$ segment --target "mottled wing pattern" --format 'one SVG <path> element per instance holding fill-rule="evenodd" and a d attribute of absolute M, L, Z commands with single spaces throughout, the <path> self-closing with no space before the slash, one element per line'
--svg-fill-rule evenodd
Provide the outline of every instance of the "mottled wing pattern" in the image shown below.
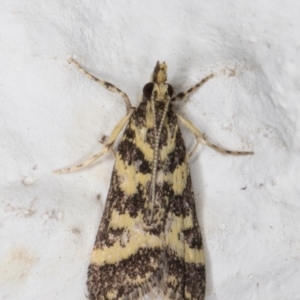
<path fill-rule="evenodd" d="M 167 218 L 166 231 L 166 251 L 168 270 L 166 280 L 170 297 L 167 299 L 204 299 L 205 291 L 205 276 L 204 255 L 201 236 L 195 211 L 193 211 L 194 203 L 193 204 L 194 197 L 193 192 L 188 188 L 192 188 L 190 175 L 188 173 L 186 187 L 183 191 L 183 194 L 175 196 L 171 201 L 170 207 Z M 170 296 L 175 293 L 179 298 Z"/>
<path fill-rule="evenodd" d="M 107 200 L 101 223 L 97 235 L 88 273 L 89 300 L 128 299 L 140 299 L 146 294 L 152 294 L 154 299 L 204 299 L 204 261 L 201 236 L 195 212 L 194 199 L 184 143 L 177 122 L 177 117 L 170 106 L 165 119 L 160 137 L 157 170 L 153 220 L 149 225 L 149 198 L 154 146 L 154 122 L 159 126 L 164 108 L 164 103 L 156 103 L 156 119 L 154 120 L 150 102 L 143 100 L 130 119 L 119 145 Z M 160 291 L 159 295 L 152 291 Z"/>
<path fill-rule="evenodd" d="M 168 188 L 164 188 L 169 191 L 169 206 L 166 217 L 165 234 L 166 243 L 167 271 L 164 279 L 167 286 L 167 299 L 187 299 L 198 300 L 204 299 L 205 293 L 205 276 L 204 255 L 201 234 L 196 215 L 195 202 L 185 146 L 176 118 L 171 107 L 165 125 L 166 130 L 174 134 L 175 140 L 169 145 L 174 145 L 174 149 L 168 149 L 168 153 L 165 158 L 164 155 L 160 158 L 164 166 L 163 172 L 164 176 L 164 182 L 168 184 Z"/>
<path fill-rule="evenodd" d="M 88 274 L 89 300 L 120 299 L 138 299 L 156 284 L 161 281 L 163 269 L 160 264 L 163 245 L 162 230 L 159 232 L 147 227 L 145 221 L 145 206 L 148 201 L 148 195 L 151 178 L 151 167 L 153 151 L 151 139 L 152 129 L 146 126 L 146 106 L 141 104 L 130 120 L 119 145 L 105 209 L 96 239 Z"/>

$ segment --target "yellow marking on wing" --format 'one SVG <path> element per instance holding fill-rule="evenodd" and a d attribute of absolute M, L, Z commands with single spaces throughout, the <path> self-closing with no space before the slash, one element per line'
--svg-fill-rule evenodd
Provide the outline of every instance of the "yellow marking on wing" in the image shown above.
<path fill-rule="evenodd" d="M 102 249 L 94 249 L 92 253 L 91 260 L 91 264 L 102 265 L 106 263 L 110 264 L 114 264 L 128 258 L 136 253 L 139 249 L 144 248 L 162 248 L 162 236 L 156 236 L 144 231 L 140 225 L 143 221 L 142 220 L 142 215 L 140 212 L 137 217 L 133 218 L 127 213 L 120 215 L 115 209 L 112 213 L 110 224 L 110 228 L 125 228 L 128 232 L 129 239 L 126 245 L 126 247 L 122 247 L 119 240 L 115 242 L 115 244 L 109 247 L 105 247 Z"/>
<path fill-rule="evenodd" d="M 188 291 L 186 286 L 185 289 L 184 293 L 185 299 L 192 299 L 192 294 L 189 292 Z"/>
<path fill-rule="evenodd" d="M 147 104 L 145 117 L 145 121 L 146 123 L 144 127 L 137 126 L 133 123 L 134 122 L 130 123 L 130 127 L 135 133 L 136 140 L 135 141 L 136 145 L 143 153 L 145 158 L 148 162 L 152 162 L 154 153 L 153 149 L 152 149 L 147 141 L 147 134 L 148 130 L 154 127 L 154 123 L 153 114 L 151 110 L 151 106 L 149 101 Z"/>
<path fill-rule="evenodd" d="M 167 283 L 171 283 L 172 285 L 177 286 L 178 282 L 177 278 L 173 275 L 169 275 L 167 278 Z"/>
<path fill-rule="evenodd" d="M 133 195 L 138 192 L 137 191 L 137 187 L 139 183 L 140 184 L 144 187 L 146 187 L 147 183 L 151 181 L 151 174 L 145 174 L 139 173 L 134 165 L 130 166 L 126 164 L 126 162 L 122 160 L 119 154 L 117 154 L 116 157 L 115 168 L 117 172 L 117 175 L 122 179 L 120 183 L 120 187 L 123 192 L 128 196 Z"/>
<path fill-rule="evenodd" d="M 189 174 L 186 162 L 181 165 L 177 166 L 173 173 L 173 189 L 176 194 L 182 194 L 186 186 L 187 180 Z"/>
<path fill-rule="evenodd" d="M 111 219 L 109 224 L 109 228 L 116 229 L 125 228 L 129 230 L 131 230 L 135 227 L 137 227 L 139 231 L 140 229 L 141 231 L 142 226 L 138 226 L 143 223 L 143 217 L 141 213 L 142 212 L 139 212 L 136 218 L 132 218 L 129 213 L 119 214 L 119 212 L 115 210 L 112 211 Z"/>
<path fill-rule="evenodd" d="M 189 177 L 189 171 L 186 162 L 185 162 L 182 164 L 177 166 L 173 173 L 170 173 L 164 174 L 163 179 L 166 182 L 172 185 L 173 190 L 175 194 L 180 195 L 182 194 L 186 186 L 188 175 Z"/>
<path fill-rule="evenodd" d="M 190 263 L 197 263 L 204 264 L 204 253 L 203 249 L 195 249 L 189 248 L 188 244 L 184 244 L 184 240 L 177 238 L 182 235 L 182 231 L 190 228 L 194 227 L 193 220 L 192 216 L 184 217 L 178 217 L 172 214 L 171 219 L 172 217 L 172 226 L 170 226 L 170 230 L 166 232 L 166 243 L 169 247 L 175 251 L 177 256 L 183 258 L 185 262 Z"/>
<path fill-rule="evenodd" d="M 106 296 L 108 297 L 106 298 L 111 300 L 112 299 L 116 299 L 117 294 L 117 290 L 112 290 L 108 292 L 107 292 Z"/>
<path fill-rule="evenodd" d="M 147 129 L 150 129 L 154 127 L 154 123 L 153 114 L 151 106 L 151 102 L 149 102 L 151 101 L 147 102 L 146 111 L 146 116 L 145 114 L 146 121 L 146 125 Z"/>
<path fill-rule="evenodd" d="M 152 162 L 154 153 L 153 149 L 151 148 L 149 143 L 146 142 L 147 129 L 145 128 L 141 129 L 143 130 L 136 128 L 132 123 L 131 125 L 131 129 L 135 131 L 135 135 L 136 139 L 135 144 L 136 142 L 136 147 L 137 147 L 143 152 L 145 160 L 149 161 L 147 162 Z"/>

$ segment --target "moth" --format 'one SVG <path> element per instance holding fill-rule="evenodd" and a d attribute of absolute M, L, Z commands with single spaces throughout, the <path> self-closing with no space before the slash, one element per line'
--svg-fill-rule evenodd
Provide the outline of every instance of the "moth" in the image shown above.
<path fill-rule="evenodd" d="M 72 58 L 71 62 L 90 78 L 109 90 L 120 94 L 124 100 L 128 114 L 117 124 L 109 138 L 105 140 L 103 149 L 84 163 L 77 166 L 56 171 L 56 173 L 64 173 L 78 170 L 88 166 L 101 156 L 112 149 L 117 138 L 124 127 L 126 128 L 115 153 L 115 161 L 106 203 L 92 253 L 87 277 L 88 299 L 93 300 L 136 300 L 148 295 L 148 299 L 201 300 L 205 298 L 205 263 L 202 239 L 196 214 L 195 203 L 186 149 L 179 126 L 178 121 L 192 131 L 197 140 L 196 147 L 200 142 L 223 154 L 243 155 L 252 154 L 253 152 L 232 151 L 223 149 L 208 141 L 204 135 L 189 121 L 175 111 L 172 106 L 175 101 L 184 99 L 214 76 L 212 73 L 187 91 L 174 95 L 172 86 L 167 83 L 167 64 L 157 62 L 149 83 L 144 86 L 142 100 L 137 108 L 132 106 L 127 95 L 112 84 L 98 79 L 86 71 Z"/>

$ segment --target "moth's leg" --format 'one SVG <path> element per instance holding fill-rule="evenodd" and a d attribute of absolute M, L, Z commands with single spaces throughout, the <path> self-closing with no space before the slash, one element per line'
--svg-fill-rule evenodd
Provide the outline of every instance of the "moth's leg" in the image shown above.
<path fill-rule="evenodd" d="M 187 97 L 193 92 L 195 91 L 207 82 L 207 81 L 215 76 L 214 74 L 210 74 L 188 90 L 187 91 L 178 93 L 178 94 L 171 99 L 171 101 L 174 101 L 181 100 Z"/>
<path fill-rule="evenodd" d="M 103 145 L 105 145 L 108 140 L 109 137 L 105 136 L 103 136 L 101 141 L 98 141 Z M 109 149 L 114 156 L 115 157 L 116 157 L 116 153 L 114 149 L 112 148 Z"/>
<path fill-rule="evenodd" d="M 193 154 L 197 147 L 200 143 L 204 145 L 206 145 L 212 148 L 216 151 L 223 154 L 240 155 L 250 155 L 255 153 L 251 151 L 233 151 L 222 148 L 212 143 L 206 139 L 205 135 L 198 130 L 191 122 L 187 120 L 177 113 L 176 114 L 178 118 L 182 123 L 185 126 L 192 131 L 192 132 L 195 136 L 197 141 L 197 143 L 193 149 L 190 154 L 190 156 Z"/>
<path fill-rule="evenodd" d="M 118 88 L 112 84 L 108 82 L 101 80 L 92 75 L 83 68 L 77 61 L 70 57 L 69 62 L 72 63 L 77 66 L 82 73 L 83 73 L 89 78 L 100 84 L 102 86 L 110 91 L 117 93 L 121 95 L 125 103 L 127 112 L 128 114 L 132 106 L 128 97 L 127 94 L 122 91 Z"/>
<path fill-rule="evenodd" d="M 67 173 L 79 170 L 84 168 L 88 166 L 99 158 L 107 152 L 111 150 L 112 150 L 113 145 L 119 134 L 128 121 L 132 115 L 135 109 L 131 107 L 131 109 L 127 115 L 121 119 L 119 123 L 116 125 L 111 134 L 105 143 L 105 145 L 103 149 L 97 154 L 96 154 L 92 157 L 86 161 L 76 166 L 71 167 L 63 169 L 52 171 L 57 174 Z"/>

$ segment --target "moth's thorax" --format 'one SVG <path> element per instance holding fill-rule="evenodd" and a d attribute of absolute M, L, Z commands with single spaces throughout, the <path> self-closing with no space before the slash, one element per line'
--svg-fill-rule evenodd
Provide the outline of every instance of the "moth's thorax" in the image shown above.
<path fill-rule="evenodd" d="M 155 101 L 154 103 L 155 107 L 155 111 L 153 111 L 153 107 L 150 101 L 146 101 L 144 105 L 145 113 L 145 123 L 152 128 L 155 121 L 156 123 L 157 128 L 158 128 L 163 116 L 165 108 L 165 101 Z M 171 102 L 168 107 L 168 112 L 165 117 L 164 125 L 167 125 L 169 121 L 168 119 L 172 116 L 172 118 L 173 118 L 175 114 L 174 114 Z"/>

